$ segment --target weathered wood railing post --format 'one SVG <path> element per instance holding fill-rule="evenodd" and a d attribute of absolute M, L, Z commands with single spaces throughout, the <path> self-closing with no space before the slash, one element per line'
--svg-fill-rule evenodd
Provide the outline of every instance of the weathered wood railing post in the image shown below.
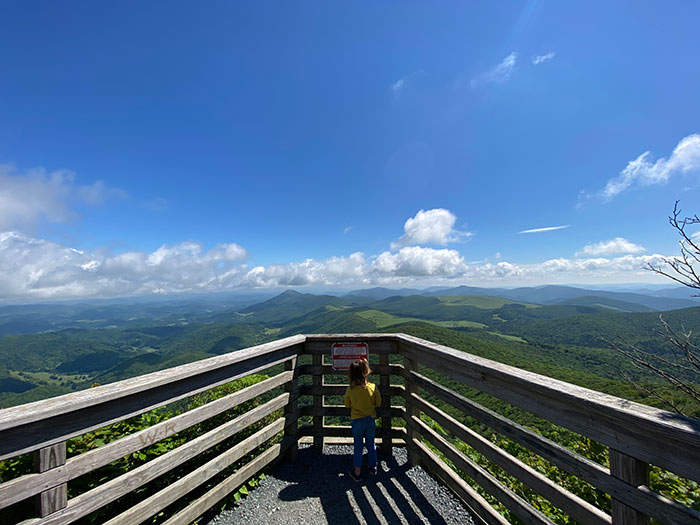
<path fill-rule="evenodd" d="M 612 476 L 619 478 L 636 487 L 649 484 L 649 465 L 646 463 L 612 448 L 609 448 L 609 454 L 610 472 Z M 649 525 L 650 521 L 649 517 L 613 498 L 611 502 L 612 506 L 612 525 Z"/>
<path fill-rule="evenodd" d="M 284 391 L 289 393 L 290 397 L 288 402 L 284 409 L 285 423 L 284 440 L 290 444 L 287 454 L 288 461 L 292 462 L 296 461 L 298 449 L 298 379 L 297 356 L 285 362 L 283 370 L 292 372 L 292 379 L 284 384 Z"/>
<path fill-rule="evenodd" d="M 67 506 L 67 484 L 63 483 L 38 494 L 35 499 L 37 512 L 42 518 Z M 64 465 L 66 461 L 66 442 L 64 441 L 54 445 L 42 448 L 34 453 L 35 472 L 42 473 L 60 466 Z"/>
<path fill-rule="evenodd" d="M 414 416 L 419 418 L 419 411 L 412 402 L 411 397 L 413 393 L 418 393 L 418 389 L 411 379 L 411 372 L 417 372 L 418 366 L 415 360 L 404 357 L 405 391 L 406 415 L 406 427 L 407 435 L 406 440 L 409 464 L 417 466 L 420 462 L 420 456 L 415 452 L 415 448 L 413 442 L 415 435 L 412 424 L 410 422 Z"/>
<path fill-rule="evenodd" d="M 312 363 L 314 367 L 314 372 L 312 378 L 312 386 L 314 387 L 313 400 L 313 445 L 315 450 L 319 453 L 323 453 L 324 445 L 323 427 L 324 423 L 323 410 L 323 399 L 322 388 L 324 383 L 323 368 L 323 355 L 315 352 L 312 357 Z"/>
<path fill-rule="evenodd" d="M 392 455 L 391 420 L 390 410 L 391 408 L 391 396 L 385 393 L 382 397 L 381 407 L 388 415 L 381 417 L 382 444 L 381 449 L 382 453 L 388 456 Z M 389 361 L 389 355 L 385 353 L 379 355 L 380 365 L 380 390 L 388 391 L 390 386 Z"/>

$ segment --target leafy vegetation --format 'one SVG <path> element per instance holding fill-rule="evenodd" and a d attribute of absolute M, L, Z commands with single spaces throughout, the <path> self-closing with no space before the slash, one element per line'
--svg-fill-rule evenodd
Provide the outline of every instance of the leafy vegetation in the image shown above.
<path fill-rule="evenodd" d="M 621 375 L 652 386 L 699 418 L 700 410 L 693 409 L 683 395 L 660 383 L 656 376 L 638 368 L 608 348 L 608 340 L 622 340 L 671 360 L 674 350 L 655 330 L 659 312 L 646 312 L 647 306 L 626 304 L 622 299 L 592 295 L 561 299 L 554 305 L 556 289 L 529 291 L 547 298 L 548 304 L 533 304 L 524 300 L 525 292 L 513 290 L 510 298 L 458 294 L 439 289 L 431 295 L 389 295 L 386 290 L 372 290 L 369 297 L 355 294 L 339 297 L 286 292 L 269 300 L 236 308 L 223 307 L 196 314 L 182 304 L 172 312 L 154 307 L 154 318 L 127 316 L 126 308 L 102 306 L 94 311 L 76 305 L 71 311 L 36 308 L 37 316 L 47 322 L 51 312 L 63 312 L 62 323 L 69 326 L 58 330 L 0 337 L 0 406 L 19 404 L 114 381 L 229 352 L 297 333 L 403 332 L 493 360 L 628 399 L 661 407 L 659 400 L 631 386 Z M 423 371 L 450 388 L 604 465 L 607 461 L 607 448 L 436 373 Z M 441 402 L 431 397 L 429 400 L 513 455 L 576 494 L 602 508 L 609 508 L 609 497 Z M 92 432 L 69 442 L 70 455 L 91 450 L 249 384 L 244 381 L 234 383 L 172 407 L 168 407 Z M 150 446 L 69 484 L 72 497 L 149 461 L 208 430 L 223 419 L 250 409 L 254 402 Z M 557 523 L 569 523 L 562 513 L 426 417 L 426 423 Z M 652 472 L 652 487 L 684 504 L 697 508 L 700 503 L 698 486 L 658 468 Z M 90 523 L 105 521 L 118 509 L 154 492 L 185 472 L 178 470 L 90 516 Z M 700 306 L 664 313 L 669 325 L 690 330 L 700 328 Z M 25 456 L 0 463 L 0 481 L 31 470 L 31 457 Z M 0 309 L 0 322 L 21 315 L 11 309 Z M 8 510 L 19 515 L 24 511 L 16 505 Z M 137 310 L 146 315 L 148 308 L 142 304 Z M 24 320 L 32 309 L 23 309 Z M 241 497 L 246 488 L 227 503 Z"/>
<path fill-rule="evenodd" d="M 189 441 L 206 433 L 263 403 L 266 398 L 258 398 L 247 402 L 176 434 L 152 444 L 68 483 L 68 498 L 76 497 L 106 482 L 149 462 Z M 252 375 L 192 397 L 181 410 L 174 407 L 164 407 L 93 431 L 68 441 L 67 446 L 68 458 L 102 447 L 123 437 L 148 428 L 171 418 L 264 380 L 266 376 Z M 172 470 L 141 488 L 92 513 L 81 522 L 92 524 L 102 524 L 130 506 L 156 493 L 223 452 L 279 417 L 281 413 L 275 413 L 202 453 L 179 467 Z M 0 483 L 32 472 L 33 462 L 31 453 L 15 458 L 0 462 Z M 28 500 L 0 510 L 0 523 L 15 523 L 32 516 L 33 502 Z M 205 492 L 245 462 L 241 460 L 196 490 L 193 497 Z M 244 485 L 238 491 L 219 503 L 220 509 L 238 500 L 248 492 Z M 160 513 L 151 522 L 160 523 L 183 505 L 168 508 L 168 513 Z M 257 453 L 269 446 L 273 441 L 260 448 Z M 251 481 L 253 486 L 258 482 L 259 476 Z"/>

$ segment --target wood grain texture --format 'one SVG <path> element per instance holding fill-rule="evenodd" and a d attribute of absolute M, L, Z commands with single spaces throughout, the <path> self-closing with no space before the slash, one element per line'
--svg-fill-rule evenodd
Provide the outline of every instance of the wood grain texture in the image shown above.
<path fill-rule="evenodd" d="M 108 444 L 69 459 L 64 466 L 47 471 L 40 475 L 23 476 L 0 485 L 0 508 L 5 507 L 52 487 L 69 481 L 177 433 L 189 427 L 253 399 L 270 390 L 284 384 L 292 379 L 292 372 L 283 372 L 275 376 L 185 413 L 179 415 Z"/>
<path fill-rule="evenodd" d="M 407 423 L 414 426 L 414 430 L 426 439 L 459 469 L 464 472 L 477 483 L 498 500 L 525 524 L 540 524 L 554 525 L 550 520 L 522 498 L 503 485 L 493 476 L 459 451 L 417 417 L 413 417 Z"/>
<path fill-rule="evenodd" d="M 36 497 L 35 504 L 37 514 L 42 518 L 67 506 L 67 484 L 63 483 L 43 491 Z M 53 470 L 65 464 L 66 460 L 66 443 L 62 442 L 41 449 L 34 454 L 35 472 L 42 473 Z"/>
<path fill-rule="evenodd" d="M 280 418 L 242 441 L 223 453 L 149 497 L 132 506 L 124 512 L 109 521 L 104 525 L 128 525 L 145 521 L 221 472 L 252 451 L 282 431 L 284 427 L 284 419 Z"/>
<path fill-rule="evenodd" d="M 322 436 L 327 437 L 340 437 L 352 439 L 352 430 L 350 426 L 324 426 L 320 431 Z M 390 436 L 387 436 L 386 439 L 405 439 L 406 433 L 404 428 L 395 427 L 390 430 Z M 315 431 L 312 425 L 305 425 L 299 428 L 299 436 L 302 437 L 314 436 Z M 384 433 L 380 426 L 377 430 L 376 441 L 385 439 Z"/>
<path fill-rule="evenodd" d="M 508 525 L 508 521 L 499 513 L 480 495 L 468 484 L 443 462 L 435 453 L 422 443 L 414 440 L 413 445 L 416 449 L 422 465 L 431 475 L 450 489 L 469 509 L 472 517 L 476 523 L 480 522 L 489 525 Z"/>
<path fill-rule="evenodd" d="M 614 476 L 636 487 L 649 484 L 649 465 L 637 459 L 616 450 L 609 449 L 610 473 Z M 649 525 L 650 521 L 649 517 L 629 506 L 614 497 L 611 502 L 612 506 L 612 517 L 614 525 Z"/>
<path fill-rule="evenodd" d="M 299 372 L 297 364 L 297 357 L 285 362 L 285 372 L 293 376 L 284 384 L 284 391 L 290 394 L 290 401 L 285 405 L 284 412 L 285 419 L 284 436 L 285 441 L 290 443 L 287 453 L 287 457 L 290 462 L 295 462 L 297 457 L 298 449 L 297 429 L 298 427 L 298 407 L 299 387 L 298 382 Z"/>
<path fill-rule="evenodd" d="M 607 525 L 612 522 L 611 517 L 599 509 L 563 488 L 519 460 L 493 444 L 488 440 L 467 427 L 438 408 L 412 393 L 412 403 L 421 411 L 434 420 L 445 429 L 477 451 L 490 461 L 497 465 L 554 504 L 579 522 L 589 525 Z"/>
<path fill-rule="evenodd" d="M 380 374 L 380 381 L 379 390 L 382 397 L 381 406 L 386 414 L 388 413 L 391 406 L 391 399 L 393 390 L 390 386 L 390 375 L 385 372 Z M 391 440 L 387 440 L 382 443 L 381 449 L 382 453 L 390 457 L 392 453 L 392 445 Z M 379 364 L 385 370 L 389 368 L 389 354 L 381 354 Z M 387 415 L 381 418 L 381 426 L 383 429 L 387 429 L 391 428 L 391 417 Z M 396 389 L 403 394 L 404 388 Z"/>
<path fill-rule="evenodd" d="M 149 482 L 172 469 L 182 464 L 215 445 L 234 435 L 241 430 L 282 408 L 288 400 L 289 394 L 282 394 L 276 398 L 208 432 L 153 460 L 74 498 L 69 500 L 67 507 L 44 518 L 41 525 L 50 525 L 70 523 L 88 514 Z"/>
<path fill-rule="evenodd" d="M 218 356 L 128 379 L 82 391 L 22 405 L 0 411 L 0 431 L 16 427 L 62 414 L 74 412 L 77 406 L 84 408 L 149 390 L 184 379 L 216 370 L 257 357 L 276 353 L 280 350 L 294 348 L 301 351 L 301 344 L 307 339 L 302 334 Z"/>
<path fill-rule="evenodd" d="M 92 392 L 104 387 L 100 387 L 77 393 L 82 395 L 66 401 L 72 394 L 0 411 L 0 418 L 4 427 L 0 432 L 0 460 L 56 443 L 193 395 L 281 363 L 297 355 L 300 346 L 283 346 L 275 345 L 257 354 L 249 352 L 257 347 L 228 354 L 212 363 L 210 359 L 128 380 L 130 396 L 118 395 L 120 382 L 104 386 L 110 388 L 105 391 L 94 392 L 94 399 L 87 400 Z M 8 421 L 8 417 L 14 414 L 21 420 L 32 419 L 30 423 L 18 425 Z M 64 403 L 70 401 L 70 408 L 61 405 L 61 412 L 52 409 L 57 399 Z M 38 418 L 42 414 L 46 414 L 44 419 Z M 81 401 L 86 401 L 86 405 L 81 405 Z M 43 407 L 42 403 L 46 403 L 48 408 Z M 151 386 L 154 382 L 159 386 Z"/>
<path fill-rule="evenodd" d="M 349 373 L 345 370 L 334 370 L 331 365 L 322 365 L 319 367 L 312 365 L 300 365 L 300 374 L 305 375 L 322 374 L 325 376 L 340 376 L 347 377 Z M 372 373 L 369 377 L 371 382 L 376 382 L 376 375 L 390 373 L 388 374 L 403 377 L 403 366 L 398 364 L 392 364 L 388 365 L 388 368 L 380 364 L 380 365 L 372 364 Z"/>
<path fill-rule="evenodd" d="M 418 416 L 418 410 L 412 403 L 412 395 L 419 393 L 419 385 L 414 381 L 412 381 L 412 374 L 417 371 L 417 364 L 415 360 L 404 357 L 405 394 L 404 395 L 406 407 L 406 418 L 410 419 L 415 416 Z M 415 450 L 409 447 L 408 454 L 408 458 L 409 464 L 415 466 L 419 465 L 421 456 L 415 452 Z M 409 426 L 408 430 L 408 441 L 412 442 L 415 437 L 413 433 L 413 427 Z"/>
<path fill-rule="evenodd" d="M 650 516 L 665 523 L 681 525 L 700 522 L 700 513 L 661 495 L 643 486 L 637 488 L 611 475 L 608 469 L 494 412 L 416 372 L 410 372 L 410 381 L 418 385 L 427 392 L 438 397 L 476 420 L 529 449 L 566 471 L 584 480 L 614 497 Z"/>
<path fill-rule="evenodd" d="M 402 348 L 407 356 L 437 371 L 557 424 L 568 428 L 640 460 L 657 465 L 695 481 L 700 481 L 700 422 L 695 420 L 574 385 L 469 354 L 402 334 Z"/>
<path fill-rule="evenodd" d="M 313 395 L 313 411 L 311 415 L 313 415 L 314 439 L 314 448 L 319 454 L 323 452 L 324 445 L 322 429 L 324 425 L 323 398 L 323 394 L 317 393 Z M 312 375 L 312 385 L 315 389 L 319 389 L 323 387 L 323 375 L 319 373 Z M 323 365 L 323 354 L 317 353 L 312 355 L 312 364 L 317 367 Z M 303 351 L 308 352 L 308 348 L 305 343 Z M 305 407 L 302 407 L 301 413 L 303 416 Z"/>
<path fill-rule="evenodd" d="M 313 406 L 307 405 L 299 408 L 300 416 L 314 416 L 317 414 L 330 417 L 345 417 L 350 419 L 351 409 L 341 405 L 322 405 L 320 410 Z M 403 418 L 405 413 L 404 407 L 398 406 L 390 407 L 387 412 L 384 407 L 381 406 L 376 408 L 377 417 L 396 417 Z"/>
<path fill-rule="evenodd" d="M 304 385 L 299 388 L 299 395 L 340 396 L 344 396 L 347 386 L 345 385 L 329 385 L 327 384 L 319 387 L 312 385 Z M 381 386 L 380 384 L 379 389 L 383 401 L 385 396 L 389 401 L 392 396 L 398 396 L 403 397 L 405 389 L 402 385 Z"/>
<path fill-rule="evenodd" d="M 368 344 L 370 355 L 395 354 L 399 351 L 397 345 L 394 341 L 376 340 L 366 340 L 358 338 L 353 338 L 344 340 L 332 341 L 315 341 L 308 338 L 304 346 L 304 353 L 314 355 L 331 355 L 331 347 L 333 343 L 340 342 L 364 342 Z"/>
<path fill-rule="evenodd" d="M 185 525 L 189 524 L 209 509 L 219 501 L 237 489 L 249 479 L 254 476 L 264 468 L 277 461 L 284 451 L 281 444 L 276 444 L 258 456 L 235 473 L 228 477 L 205 494 L 180 512 L 165 522 L 164 525 Z"/>

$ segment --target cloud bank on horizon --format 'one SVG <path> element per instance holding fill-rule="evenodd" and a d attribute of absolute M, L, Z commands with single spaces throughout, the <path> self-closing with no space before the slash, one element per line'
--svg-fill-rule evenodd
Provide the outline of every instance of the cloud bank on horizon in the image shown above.
<path fill-rule="evenodd" d="M 41 168 L 21 172 L 6 164 L 0 168 L 0 228 L 6 231 L 0 235 L 0 301 L 62 299 L 89 297 L 111 297 L 188 292 L 198 293 L 255 288 L 272 288 L 294 286 L 315 286 L 416 285 L 477 283 L 483 285 L 566 283 L 581 282 L 582 277 L 591 282 L 643 282 L 648 275 L 643 269 L 650 265 L 659 266 L 671 257 L 656 253 L 650 255 L 643 246 L 620 236 L 587 244 L 568 257 L 556 257 L 533 263 L 506 262 L 499 253 L 495 261 L 469 261 L 460 251 L 445 246 L 466 241 L 474 236 L 473 232 L 456 228 L 457 216 L 446 208 L 421 209 L 405 221 L 402 235 L 385 250 L 371 256 L 357 250 L 349 255 L 265 265 L 250 266 L 248 250 L 236 243 L 221 243 L 207 250 L 201 242 L 191 241 L 161 246 L 153 252 L 133 251 L 114 253 L 105 248 L 88 252 L 75 249 L 63 243 L 34 237 L 31 233 L 38 222 L 66 223 L 78 217 L 74 207 L 80 204 L 95 206 L 114 198 L 128 198 L 127 193 L 99 181 L 91 185 L 78 185 L 74 173 L 67 170 L 48 172 Z M 661 158 L 652 164 L 649 151 L 628 164 L 619 177 L 610 180 L 603 193 L 609 199 L 634 185 L 646 186 L 664 182 L 677 173 L 691 173 L 700 169 L 700 135 L 694 134 L 682 139 L 667 159 Z M 568 229 L 571 225 L 558 225 L 520 230 L 517 234 L 538 234 Z M 345 236 L 353 227 L 349 226 L 342 231 Z"/>
<path fill-rule="evenodd" d="M 209 3 L 197 11 L 171 10 L 167 25 L 160 24 L 162 12 L 118 4 L 108 13 L 93 3 L 67 17 L 58 3 L 47 3 L 43 17 L 23 3 L 1 20 L 5 64 L 0 111 L 0 302 L 238 290 L 253 288 L 478 285 L 673 283 L 642 268 L 678 252 L 677 238 L 665 219 L 678 198 L 690 214 L 700 201 L 700 108 L 696 103 L 700 82 L 693 44 L 700 4 L 650 5 L 631 16 L 626 9 L 611 9 L 605 18 L 582 4 L 538 2 L 516 5 L 454 3 L 438 11 L 427 5 L 381 4 L 373 15 L 338 5 L 320 11 L 309 5 L 269 10 L 255 3 Z M 113 45 L 126 30 L 130 45 Z M 688 233 L 698 240 L 699 224 Z"/>
<path fill-rule="evenodd" d="M 169 246 L 163 245 L 153 252 L 131 251 L 115 254 L 105 250 L 89 253 L 49 240 L 39 239 L 17 232 L 0 233 L 0 300 L 34 300 L 131 296 L 188 292 L 199 293 L 259 288 L 318 286 L 331 287 L 340 286 L 392 285 L 449 283 L 453 284 L 472 283 L 497 285 L 521 282 L 575 282 L 583 274 L 602 280 L 640 275 L 647 264 L 660 265 L 665 257 L 659 254 L 638 255 L 644 248 L 621 237 L 588 245 L 570 258 L 556 258 L 533 264 L 519 264 L 505 261 L 491 262 L 469 262 L 458 250 L 423 246 L 427 244 L 444 245 L 465 240 L 473 234 L 453 228 L 458 218 L 446 208 L 419 211 L 404 223 L 404 235 L 387 250 L 369 257 L 360 252 L 320 260 L 308 259 L 302 261 L 251 267 L 247 264 L 248 254 L 245 248 L 235 243 L 222 243 L 208 250 L 199 242 L 189 241 Z M 562 228 L 561 226 L 531 230 L 542 231 Z"/>

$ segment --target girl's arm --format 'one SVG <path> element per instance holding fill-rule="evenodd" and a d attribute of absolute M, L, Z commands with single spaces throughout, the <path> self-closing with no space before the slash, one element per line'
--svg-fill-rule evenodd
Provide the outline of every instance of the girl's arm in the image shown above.
<path fill-rule="evenodd" d="M 379 386 L 375 384 L 375 389 L 373 395 L 373 400 L 374 406 L 378 406 L 381 405 L 381 395 L 379 391 Z"/>
<path fill-rule="evenodd" d="M 344 400 L 344 404 L 346 408 L 350 408 L 351 407 L 350 396 L 350 387 L 349 387 L 347 388 L 346 388 Z"/>

